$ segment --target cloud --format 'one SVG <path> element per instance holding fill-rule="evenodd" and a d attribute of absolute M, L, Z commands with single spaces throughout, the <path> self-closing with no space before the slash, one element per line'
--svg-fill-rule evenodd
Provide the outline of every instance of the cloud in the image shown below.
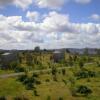
<path fill-rule="evenodd" d="M 61 8 L 65 3 L 68 3 L 72 1 L 73 2 L 81 4 L 87 4 L 91 2 L 93 0 L 34 0 L 34 2 L 38 7 L 43 8 L 57 9 Z"/>
<path fill-rule="evenodd" d="M 23 9 L 29 8 L 28 7 L 31 3 L 32 5 L 32 0 L 0 0 L 0 6 L 1 8 L 6 6 L 7 5 L 14 5 L 18 7 L 21 7 Z"/>
<path fill-rule="evenodd" d="M 93 0 L 75 0 L 76 3 L 85 4 L 87 4 L 91 2 Z"/>
<path fill-rule="evenodd" d="M 41 46 L 43 48 L 53 48 L 70 47 L 78 47 L 78 48 L 90 46 L 91 47 L 100 47 L 100 24 L 90 23 L 74 23 L 70 21 L 70 17 L 71 16 L 67 15 L 53 11 L 51 12 L 50 12 L 43 18 L 41 22 L 36 22 L 35 20 L 24 22 L 21 16 L 9 16 L 7 17 L 3 15 L 0 15 L 0 48 L 13 49 L 17 48 L 22 49 L 26 49 L 24 48 L 31 49 L 37 45 Z"/>
<path fill-rule="evenodd" d="M 35 4 L 41 8 L 47 8 L 56 9 L 60 7 L 64 4 L 66 0 L 35 0 Z"/>
<path fill-rule="evenodd" d="M 45 31 L 49 32 L 54 31 L 58 32 L 59 31 L 60 32 L 61 30 L 61 32 L 66 30 L 66 26 L 69 21 L 69 16 L 68 15 L 60 14 L 54 11 L 52 13 L 51 11 L 48 15 L 48 17 L 47 15 L 43 21 L 43 23 L 41 23 L 41 28 Z"/>
<path fill-rule="evenodd" d="M 96 14 L 92 14 L 89 18 L 95 21 L 100 21 L 100 15 Z"/>
<path fill-rule="evenodd" d="M 31 21 L 38 21 L 39 19 L 40 14 L 37 12 L 36 11 L 32 12 L 28 11 L 26 15 L 27 18 Z"/>
<path fill-rule="evenodd" d="M 36 5 L 40 8 L 44 8 L 55 9 L 59 9 L 67 2 L 68 3 L 72 1 L 73 2 L 75 2 L 81 4 L 87 4 L 91 2 L 93 0 L 0 0 L 0 8 L 2 8 L 8 5 L 13 5 L 17 7 L 19 7 L 25 10 L 26 9 L 31 5 Z M 29 15 L 30 17 L 30 13 L 31 13 L 30 11 Z"/>

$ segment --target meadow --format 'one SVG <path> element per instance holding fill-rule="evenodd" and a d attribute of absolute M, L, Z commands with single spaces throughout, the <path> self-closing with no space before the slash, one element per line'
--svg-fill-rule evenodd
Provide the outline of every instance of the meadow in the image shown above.
<path fill-rule="evenodd" d="M 96 55 L 75 55 L 67 53 L 65 53 L 65 56 L 63 60 L 55 63 L 51 58 L 52 54 L 51 52 L 47 52 L 45 53 L 19 53 L 19 56 L 20 62 L 16 68 L 10 69 L 8 70 L 12 70 L 7 72 L 10 73 L 24 71 L 25 73 L 26 74 L 18 77 L 12 77 L 0 79 L 0 100 L 99 100 L 100 96 L 100 56 Z M 31 71 L 47 69 L 50 68 L 51 70 L 52 71 L 47 71 L 44 73 L 39 73 L 33 74 L 35 73 L 28 73 Z M 5 74 L 6 70 L 0 70 L 1 74 Z M 61 67 L 63 69 L 57 69 Z M 64 70 L 63 68 L 64 66 Z M 16 69 L 17 67 L 17 71 Z"/>

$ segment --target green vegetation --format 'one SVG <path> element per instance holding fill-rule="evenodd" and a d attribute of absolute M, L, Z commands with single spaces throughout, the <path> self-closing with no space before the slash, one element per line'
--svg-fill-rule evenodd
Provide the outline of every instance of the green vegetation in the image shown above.
<path fill-rule="evenodd" d="M 19 77 L 5 78 L 0 78 L 0 100 L 99 100 L 100 96 L 100 56 L 96 55 L 87 55 L 87 50 L 85 55 L 76 55 L 68 53 L 65 53 L 65 56 L 63 60 L 59 62 L 54 62 L 52 58 L 53 54 L 52 52 L 48 52 L 46 51 L 40 52 L 39 48 L 37 46 L 36 51 L 36 52 L 30 51 L 32 52 L 19 52 L 19 62 L 17 66 L 14 68 L 13 66 L 11 69 L 7 70 L 0 70 L 0 74 L 10 73 L 15 72 L 25 72 L 25 75 L 17 76 Z M 34 73 L 37 69 L 39 71 L 38 73 Z M 42 71 L 43 69 L 47 70 L 43 72 Z M 33 73 L 32 72 L 30 73 L 31 70 Z"/>

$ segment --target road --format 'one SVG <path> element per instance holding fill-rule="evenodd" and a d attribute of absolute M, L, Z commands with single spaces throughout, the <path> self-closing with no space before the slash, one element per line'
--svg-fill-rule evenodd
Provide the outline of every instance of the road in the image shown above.
<path fill-rule="evenodd" d="M 0 78 L 4 78 L 15 77 L 23 75 L 25 75 L 25 72 L 20 72 L 18 73 L 5 74 L 1 75 L 0 74 Z M 53 70 L 50 68 L 46 69 L 40 70 L 36 70 L 28 72 L 29 73 L 37 73 L 35 74 L 44 73 L 51 72 Z M 70 67 L 60 67 L 55 69 L 59 70 L 72 68 Z"/>
<path fill-rule="evenodd" d="M 9 74 L 0 75 L 0 78 L 4 78 L 15 77 L 23 75 L 25 75 L 25 72 L 21 72 L 17 73 L 13 73 Z M 53 70 L 50 68 L 46 69 L 40 70 L 36 70 L 28 72 L 28 73 L 32 74 L 30 73 L 37 73 L 35 74 L 44 73 L 51 72 Z M 55 69 L 59 70 L 72 68 L 70 67 L 60 67 Z M 94 63 L 85 63 L 85 65 L 89 65 Z"/>

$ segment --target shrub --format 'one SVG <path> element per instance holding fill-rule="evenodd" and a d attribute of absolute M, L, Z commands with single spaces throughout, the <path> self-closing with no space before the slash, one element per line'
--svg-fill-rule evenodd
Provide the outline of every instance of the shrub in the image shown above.
<path fill-rule="evenodd" d="M 77 75 L 77 79 L 85 78 L 94 77 L 96 76 L 96 73 L 93 71 L 81 71 L 75 74 L 76 77 Z"/>
<path fill-rule="evenodd" d="M 15 97 L 14 100 L 30 100 L 26 97 L 22 96 L 17 96 L 19 97 Z"/>
<path fill-rule="evenodd" d="M 41 81 L 37 80 L 36 83 L 38 85 L 42 84 L 41 83 Z"/>
<path fill-rule="evenodd" d="M 79 63 L 79 67 L 82 68 L 83 68 L 84 64 L 83 61 L 80 61 Z"/>
<path fill-rule="evenodd" d="M 92 90 L 86 86 L 82 85 L 81 85 L 77 87 L 75 91 L 77 93 L 81 95 L 86 96 L 92 93 Z"/>
<path fill-rule="evenodd" d="M 58 100 L 63 100 L 62 96 L 61 98 L 60 96 Z"/>
<path fill-rule="evenodd" d="M 100 67 L 100 62 L 97 62 L 97 67 Z"/>
<path fill-rule="evenodd" d="M 33 73 L 32 77 L 34 77 L 38 78 L 40 76 L 37 74 Z"/>
<path fill-rule="evenodd" d="M 52 75 L 56 75 L 57 71 L 55 67 L 52 67 Z"/>
<path fill-rule="evenodd" d="M 20 67 L 16 67 L 15 70 L 15 72 L 24 72 L 26 70 L 24 68 Z"/>
<path fill-rule="evenodd" d="M 35 96 L 39 96 L 36 90 L 34 90 L 34 94 Z"/>
<path fill-rule="evenodd" d="M 47 82 L 50 82 L 50 80 L 48 79 L 44 80 Z"/>
<path fill-rule="evenodd" d="M 28 82 L 26 86 L 27 91 L 28 90 L 32 90 L 34 87 L 32 83 L 30 82 Z"/>
<path fill-rule="evenodd" d="M 17 79 L 21 82 L 22 82 L 26 79 L 27 75 L 23 75 L 21 76 Z"/>
<path fill-rule="evenodd" d="M 51 97 L 49 96 L 48 95 L 47 100 L 51 100 Z"/>
<path fill-rule="evenodd" d="M 7 100 L 5 96 L 1 96 L 0 99 L 1 100 Z"/>
<path fill-rule="evenodd" d="M 90 77 L 95 77 L 96 75 L 96 73 L 92 71 L 88 71 L 89 78 Z"/>
<path fill-rule="evenodd" d="M 62 69 L 62 74 L 65 75 L 66 74 L 66 70 L 64 69 Z"/>
<path fill-rule="evenodd" d="M 63 79 L 62 81 L 66 84 L 65 85 L 67 84 L 66 80 Z"/>

